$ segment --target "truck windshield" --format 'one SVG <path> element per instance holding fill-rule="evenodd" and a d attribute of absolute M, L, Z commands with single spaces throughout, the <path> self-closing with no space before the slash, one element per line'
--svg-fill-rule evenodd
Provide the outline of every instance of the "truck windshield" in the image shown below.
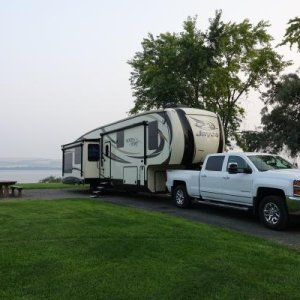
<path fill-rule="evenodd" d="M 293 165 L 284 159 L 279 156 L 267 155 L 249 155 L 248 157 L 258 170 L 262 172 L 265 171 L 277 169 L 292 169 Z"/>

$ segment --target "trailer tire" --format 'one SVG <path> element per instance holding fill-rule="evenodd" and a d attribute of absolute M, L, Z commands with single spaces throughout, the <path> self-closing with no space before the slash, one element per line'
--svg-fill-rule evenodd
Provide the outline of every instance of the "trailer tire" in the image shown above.
<path fill-rule="evenodd" d="M 188 196 L 185 185 L 179 185 L 175 187 L 172 194 L 172 198 L 175 205 L 180 208 L 188 208 L 191 204 L 191 198 Z"/>
<path fill-rule="evenodd" d="M 262 223 L 267 227 L 274 230 L 282 230 L 286 228 L 288 224 L 288 214 L 286 206 L 284 201 L 281 196 L 273 195 L 272 195 L 264 197 L 260 202 L 259 205 L 259 217 Z"/>

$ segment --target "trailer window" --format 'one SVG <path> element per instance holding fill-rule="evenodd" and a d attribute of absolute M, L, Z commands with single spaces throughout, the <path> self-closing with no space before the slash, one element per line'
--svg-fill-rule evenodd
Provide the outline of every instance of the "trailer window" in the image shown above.
<path fill-rule="evenodd" d="M 151 150 L 156 150 L 158 147 L 158 123 L 157 121 L 153 121 L 148 124 L 148 149 Z"/>
<path fill-rule="evenodd" d="M 117 134 L 117 148 L 125 147 L 124 146 L 124 131 L 118 131 Z"/>
<path fill-rule="evenodd" d="M 81 157 L 82 153 L 81 155 L 82 151 L 80 150 L 82 150 L 81 146 L 77 147 L 75 149 L 75 164 L 81 164 Z"/>
<path fill-rule="evenodd" d="M 205 169 L 209 171 L 221 171 L 222 169 L 223 162 L 224 160 L 224 156 L 212 156 L 208 158 Z"/>
<path fill-rule="evenodd" d="M 73 157 L 72 152 L 65 152 L 64 155 L 64 173 L 72 173 L 72 163 Z"/>
<path fill-rule="evenodd" d="M 89 144 L 88 147 L 88 161 L 98 161 L 99 159 L 99 145 L 97 144 Z"/>
<path fill-rule="evenodd" d="M 109 145 L 106 145 L 105 148 L 105 154 L 108 158 L 109 156 Z"/>

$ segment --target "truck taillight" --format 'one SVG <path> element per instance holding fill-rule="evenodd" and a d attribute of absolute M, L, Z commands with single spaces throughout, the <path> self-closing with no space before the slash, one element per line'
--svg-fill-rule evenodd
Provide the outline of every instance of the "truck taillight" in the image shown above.
<path fill-rule="evenodd" d="M 300 196 L 300 180 L 294 180 L 293 185 L 293 191 L 294 195 L 299 196 Z"/>

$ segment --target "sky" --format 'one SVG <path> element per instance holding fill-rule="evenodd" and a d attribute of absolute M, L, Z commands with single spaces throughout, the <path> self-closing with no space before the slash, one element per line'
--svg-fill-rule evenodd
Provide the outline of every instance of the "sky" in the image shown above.
<path fill-rule="evenodd" d="M 61 158 L 61 145 L 73 141 L 86 132 L 103 125 L 127 117 L 128 112 L 133 106 L 132 92 L 129 80 L 131 69 L 127 63 L 141 47 L 141 42 L 149 32 L 155 35 L 166 32 L 182 32 L 182 25 L 188 16 L 198 16 L 198 28 L 205 30 L 208 25 L 208 19 L 214 17 L 216 9 L 223 9 L 223 21 L 239 22 L 247 18 L 254 24 L 261 20 L 268 20 L 271 25 L 269 32 L 274 38 L 274 46 L 282 40 L 289 19 L 300 15 L 300 2 L 296 0 L 255 0 L 249 1 L 227 0 L 219 1 L 187 0 L 183 1 L 175 0 L 112 0 L 108 1 L 100 0 L 71 1 L 65 0 L 0 0 L 0 157 Z M 262 105 L 257 92 L 253 92 L 244 100 L 246 113 L 241 129 L 253 129 L 260 124 L 260 112 Z M 276 49 L 287 60 L 292 60 L 294 64 L 284 72 L 295 72 L 300 66 L 300 53 L 286 46 Z"/>

